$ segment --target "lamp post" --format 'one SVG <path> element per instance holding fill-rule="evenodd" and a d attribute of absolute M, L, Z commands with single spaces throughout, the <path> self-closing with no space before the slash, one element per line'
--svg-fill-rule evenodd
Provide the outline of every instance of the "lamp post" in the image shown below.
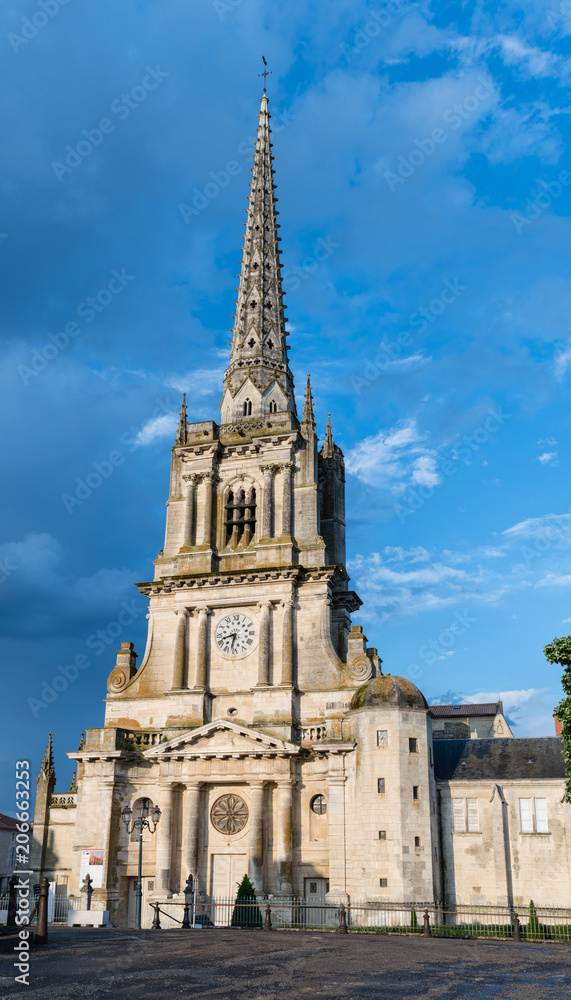
<path fill-rule="evenodd" d="M 129 806 L 125 806 L 121 814 L 128 836 L 136 829 L 139 829 L 138 876 L 136 887 L 136 928 L 141 929 L 142 883 L 142 855 L 143 833 L 144 828 L 148 828 L 151 834 L 154 834 L 161 816 L 161 812 L 158 806 L 153 807 L 151 819 L 149 816 L 149 802 L 147 798 L 140 800 L 137 806 L 137 817 L 131 822 L 132 810 Z"/>

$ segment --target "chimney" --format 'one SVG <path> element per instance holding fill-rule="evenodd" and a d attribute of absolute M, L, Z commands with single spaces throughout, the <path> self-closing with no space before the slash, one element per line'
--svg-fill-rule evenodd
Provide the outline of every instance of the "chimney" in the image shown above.
<path fill-rule="evenodd" d="M 555 730 L 556 736 L 561 736 L 562 734 L 562 721 L 557 718 L 554 715 Z"/>

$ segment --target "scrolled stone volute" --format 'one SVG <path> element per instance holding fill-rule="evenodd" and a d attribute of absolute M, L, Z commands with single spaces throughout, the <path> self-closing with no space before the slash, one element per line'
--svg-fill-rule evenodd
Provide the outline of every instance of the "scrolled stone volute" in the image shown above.
<path fill-rule="evenodd" d="M 417 709 L 426 710 L 428 705 L 421 691 L 410 681 L 402 677 L 387 675 L 382 675 L 376 677 L 358 689 L 353 696 L 351 703 L 351 709 L 392 707 L 404 709 Z"/>
<path fill-rule="evenodd" d="M 134 644 L 130 642 L 122 642 L 120 650 L 116 654 L 117 658 L 115 666 L 110 674 L 107 683 L 108 692 L 112 694 L 118 693 L 125 687 L 136 673 L 136 660 L 138 655 L 134 651 Z"/>

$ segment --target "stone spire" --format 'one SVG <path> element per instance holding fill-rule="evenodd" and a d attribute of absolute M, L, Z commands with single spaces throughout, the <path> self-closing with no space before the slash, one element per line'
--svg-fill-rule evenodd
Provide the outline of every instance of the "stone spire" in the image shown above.
<path fill-rule="evenodd" d="M 38 777 L 38 781 L 42 778 L 52 782 L 55 786 L 55 769 L 53 757 L 52 736 L 52 732 L 50 731 L 47 745 L 45 753 L 40 767 L 40 771 Z"/>
<path fill-rule="evenodd" d="M 334 447 L 332 435 L 332 430 L 330 418 L 330 414 L 328 414 L 328 418 L 325 435 L 325 440 L 321 452 L 321 456 L 324 458 L 334 458 Z"/>
<path fill-rule="evenodd" d="M 180 414 L 176 440 L 176 445 L 182 445 L 187 443 L 187 417 L 186 398 L 186 394 L 183 392 L 183 398 L 180 410 Z"/>
<path fill-rule="evenodd" d="M 275 385 L 274 400 L 278 411 L 288 409 L 295 413 L 293 379 L 288 363 L 279 243 L 273 163 L 267 95 L 261 97 L 256 147 L 244 238 L 242 265 L 238 290 L 230 363 L 224 378 L 224 396 L 222 406 L 222 422 L 240 415 L 232 409 L 231 403 L 247 380 L 254 388 L 251 409 L 245 408 L 244 415 L 259 416 L 265 411 L 262 399 L 267 399 L 270 386 Z"/>
<path fill-rule="evenodd" d="M 316 424 L 314 416 L 312 394 L 310 380 L 310 376 L 308 373 L 306 386 L 302 422 L 302 426 L 315 431 Z"/>

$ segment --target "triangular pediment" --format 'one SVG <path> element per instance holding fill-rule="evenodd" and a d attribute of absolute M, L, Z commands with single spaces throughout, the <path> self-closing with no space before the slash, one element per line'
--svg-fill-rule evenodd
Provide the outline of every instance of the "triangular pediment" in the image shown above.
<path fill-rule="evenodd" d="M 291 743 L 257 730 L 226 720 L 220 719 L 184 733 L 167 742 L 148 749 L 143 753 L 144 757 L 155 759 L 167 757 L 196 758 L 217 757 L 215 758 L 250 756 L 288 756 L 299 753 L 299 748 Z"/>

